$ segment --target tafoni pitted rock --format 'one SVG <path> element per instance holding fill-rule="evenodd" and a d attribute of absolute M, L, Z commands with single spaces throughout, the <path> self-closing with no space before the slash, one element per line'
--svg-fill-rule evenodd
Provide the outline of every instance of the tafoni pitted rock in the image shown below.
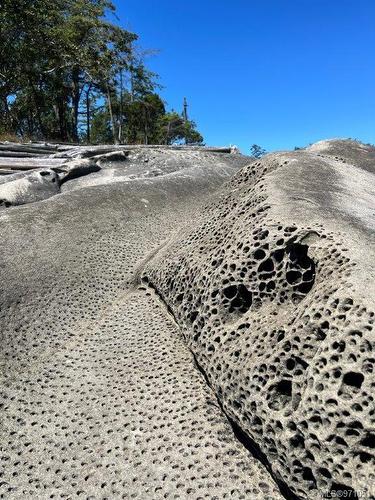
<path fill-rule="evenodd" d="M 3 144 L 0 148 L 1 198 L 5 200 L 0 211 L 1 250 L 0 257 L 1 405 L 1 498 L 118 498 L 161 499 L 168 498 L 303 499 L 374 494 L 374 233 L 374 191 L 375 149 L 353 141 L 323 141 L 300 151 L 270 154 L 257 161 L 224 148 L 22 145 Z"/>

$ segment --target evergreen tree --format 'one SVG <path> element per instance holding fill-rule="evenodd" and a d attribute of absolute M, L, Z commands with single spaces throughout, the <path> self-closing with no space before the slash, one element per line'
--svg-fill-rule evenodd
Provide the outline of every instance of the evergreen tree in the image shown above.
<path fill-rule="evenodd" d="M 202 145 L 203 141 L 202 135 L 196 130 L 196 126 L 194 122 L 190 120 L 184 120 L 177 112 L 170 112 L 162 116 L 159 122 L 159 139 L 162 144 L 176 144 L 184 142 L 187 144 L 193 144 Z"/>
<path fill-rule="evenodd" d="M 167 119 L 165 105 L 156 92 L 158 88 L 157 76 L 146 68 L 141 58 L 136 55 L 133 44 L 138 36 L 108 21 L 107 13 L 116 10 L 110 0 L 28 0 L 3 0 L 0 18 L 0 133 L 14 133 L 22 139 L 42 139 L 63 141 L 126 142 L 151 144 L 162 140 L 169 143 L 186 138 L 186 142 L 199 142 L 201 138 L 192 122 L 184 123 L 185 131 L 181 132 L 181 122 L 174 133 L 165 135 L 163 128 Z"/>

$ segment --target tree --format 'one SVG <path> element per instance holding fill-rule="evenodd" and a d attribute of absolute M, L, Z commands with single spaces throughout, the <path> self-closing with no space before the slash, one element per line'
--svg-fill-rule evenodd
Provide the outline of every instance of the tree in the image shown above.
<path fill-rule="evenodd" d="M 196 130 L 196 126 L 195 122 L 189 120 L 185 122 L 185 130 L 184 134 L 186 144 L 192 144 L 201 145 L 203 142 L 203 136 Z"/>
<path fill-rule="evenodd" d="M 113 136 L 110 123 L 109 116 L 107 109 L 105 106 L 94 109 L 92 113 L 91 125 L 90 128 L 90 142 L 97 144 L 109 144 L 113 142 Z"/>
<path fill-rule="evenodd" d="M 166 113 L 162 116 L 159 119 L 158 127 L 159 135 L 158 139 L 161 144 L 171 144 L 175 142 L 182 141 L 184 137 L 184 122 L 180 115 L 173 111 L 172 112 Z"/>
<path fill-rule="evenodd" d="M 114 10 L 113 4 L 106 0 L 56 0 L 52 3 L 46 0 L 4 0 L 4 7 L 1 11 L 0 60 L 0 94 L 2 105 L 2 121 L 17 123 L 17 130 L 21 135 L 28 134 L 35 137 L 54 138 L 57 134 L 63 141 L 68 139 L 79 141 L 79 113 L 80 103 L 85 94 L 84 89 L 95 89 L 101 92 L 111 86 L 116 67 L 125 65 L 132 51 L 131 45 L 137 36 L 110 23 L 104 17 L 108 10 Z M 19 117 L 17 113 L 20 108 L 17 104 L 18 100 L 22 101 L 22 109 L 27 116 Z"/>
<path fill-rule="evenodd" d="M 157 75 L 146 68 L 143 58 L 133 44 L 138 36 L 110 22 L 106 14 L 115 11 L 114 4 L 107 0 L 3 0 L 0 16 L 0 134 L 15 134 L 22 139 L 99 142 L 123 142 L 153 144 L 162 141 L 168 143 L 185 140 L 189 143 L 203 140 L 192 122 L 180 123 L 166 134 L 164 128 L 166 111 L 165 104 L 156 92 L 160 87 L 157 81 Z"/>
<path fill-rule="evenodd" d="M 163 102 L 157 94 L 146 94 L 141 98 L 129 102 L 126 107 L 127 121 L 125 125 L 125 131 L 128 142 L 132 143 L 151 144 L 159 143 L 158 138 L 159 135 L 158 126 L 160 118 L 165 114 L 165 107 Z"/>
<path fill-rule="evenodd" d="M 266 150 L 264 149 L 260 146 L 256 144 L 253 144 L 250 149 L 250 154 L 255 158 L 260 158 L 266 154 Z"/>
<path fill-rule="evenodd" d="M 161 144 L 172 144 L 184 142 L 187 144 L 197 144 L 201 145 L 203 142 L 203 136 L 196 130 L 196 126 L 194 122 L 189 120 L 186 120 L 176 112 L 170 112 L 162 116 L 159 122 L 159 139 Z"/>

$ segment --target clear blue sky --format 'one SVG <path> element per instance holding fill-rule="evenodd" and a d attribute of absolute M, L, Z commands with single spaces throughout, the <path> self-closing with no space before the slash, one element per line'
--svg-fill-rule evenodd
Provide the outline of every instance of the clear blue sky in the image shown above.
<path fill-rule="evenodd" d="M 254 142 L 270 150 L 289 149 L 322 139 L 334 137 L 351 137 L 375 144 L 375 0 L 173 0 L 115 0 L 121 25 L 139 34 L 141 47 L 161 50 L 158 55 L 148 59 L 148 66 L 159 74 L 164 88 L 162 95 L 170 107 L 180 111 L 184 95 L 188 98 L 190 117 L 196 121 L 208 145 L 237 144 L 245 153 Z"/>

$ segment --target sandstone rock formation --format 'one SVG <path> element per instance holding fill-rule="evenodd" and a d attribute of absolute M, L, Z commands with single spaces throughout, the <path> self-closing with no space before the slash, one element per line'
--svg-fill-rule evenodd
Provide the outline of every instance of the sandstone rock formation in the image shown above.
<path fill-rule="evenodd" d="M 310 499 L 339 493 L 349 498 L 374 495 L 374 282 L 374 149 L 351 141 L 326 141 L 297 152 L 271 154 L 257 162 L 221 149 L 116 147 L 10 146 L 0 147 L 0 169 L 26 171 L 0 177 L 0 190 L 36 178 L 48 162 L 58 190 L 36 198 L 30 195 L 0 211 L 0 321 L 1 411 L 0 498 L 135 498 L 146 499 L 177 498 Z"/>
<path fill-rule="evenodd" d="M 160 146 L 91 146 L 81 147 L 61 145 L 45 145 L 35 144 L 23 145 L 8 143 L 0 144 L 0 185 L 0 209 L 43 200 L 61 192 L 88 186 L 116 183 L 166 175 L 174 172 L 180 175 L 183 169 L 185 175 L 195 175 L 204 162 L 206 167 L 215 167 L 216 173 L 221 173 L 218 177 L 220 178 L 228 165 L 244 165 L 244 157 L 239 154 L 231 155 L 231 148 L 212 148 Z M 100 171 L 103 167 L 102 172 L 87 179 L 81 179 L 80 182 L 70 183 L 62 188 L 62 183 Z"/>
<path fill-rule="evenodd" d="M 0 497 L 10 499 L 89 498 L 104 499 L 131 498 L 148 499 L 212 497 L 225 498 L 281 498 L 278 488 L 266 470 L 238 441 L 214 394 L 195 365 L 194 359 L 182 338 L 178 327 L 154 294 L 134 286 L 134 276 L 138 265 L 189 220 L 193 219 L 203 201 L 249 159 L 241 156 L 212 152 L 135 149 L 131 155 L 138 155 L 143 161 L 107 163 L 99 172 L 64 182 L 59 194 L 39 202 L 10 207 L 0 213 L 1 250 L 0 255 L 1 408 L 0 431 Z M 154 168 L 161 169 L 161 175 L 151 175 Z"/>
<path fill-rule="evenodd" d="M 156 290 L 183 330 L 184 337 L 227 414 L 257 446 L 276 479 L 285 481 L 293 494 L 301 498 L 321 498 L 325 492 L 327 496 L 370 497 L 375 494 L 374 335 L 374 309 L 375 148 L 352 141 L 325 141 L 302 151 L 272 154 L 240 171 L 201 213 L 200 217 L 149 263 L 143 273 L 143 281 Z"/>
<path fill-rule="evenodd" d="M 36 169 L 28 173 L 17 173 L 0 178 L 0 208 L 7 208 L 12 206 L 30 203 L 48 198 L 56 194 L 60 191 L 60 184 L 58 176 L 52 169 Z"/>

